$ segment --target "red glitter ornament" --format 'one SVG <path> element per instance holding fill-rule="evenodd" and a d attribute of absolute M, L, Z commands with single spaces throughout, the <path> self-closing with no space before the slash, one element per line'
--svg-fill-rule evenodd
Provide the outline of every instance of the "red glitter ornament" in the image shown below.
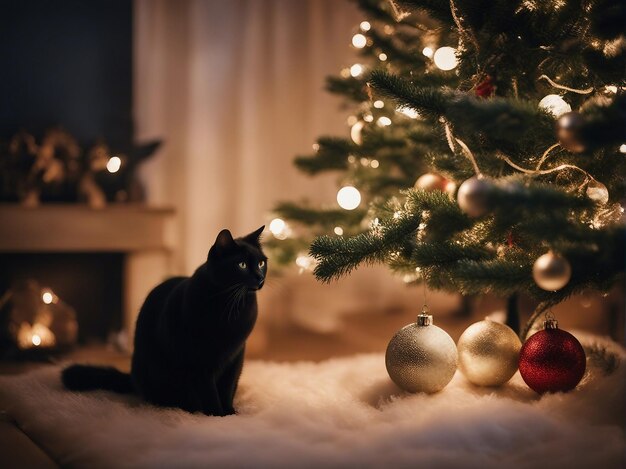
<path fill-rule="evenodd" d="M 572 335 L 566 331 L 558 329 L 558 322 L 553 319 L 549 319 L 544 322 L 544 330 L 538 332 L 531 336 L 523 345 L 520 352 L 519 370 L 522 377 L 528 386 L 538 393 L 542 394 L 548 392 L 565 392 L 574 389 L 583 377 L 586 366 L 586 358 L 585 353 L 579 341 Z"/>

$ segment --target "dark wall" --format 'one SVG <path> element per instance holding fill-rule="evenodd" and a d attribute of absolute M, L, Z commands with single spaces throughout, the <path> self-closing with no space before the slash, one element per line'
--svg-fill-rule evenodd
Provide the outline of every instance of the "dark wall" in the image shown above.
<path fill-rule="evenodd" d="M 131 107 L 132 99 L 132 0 L 0 0 L 0 139 L 5 139 L 23 127 L 39 136 L 45 128 L 59 124 L 79 139 L 83 144 L 104 136 L 112 145 L 130 143 L 132 135 Z"/>

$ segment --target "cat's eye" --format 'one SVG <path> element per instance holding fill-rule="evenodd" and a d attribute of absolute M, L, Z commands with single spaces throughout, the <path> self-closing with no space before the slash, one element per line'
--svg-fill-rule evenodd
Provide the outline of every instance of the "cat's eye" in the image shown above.
<path fill-rule="evenodd" d="M 238 266 L 242 269 L 246 269 L 247 265 L 246 262 L 242 262 L 244 261 L 240 262 L 239 261 Z"/>
<path fill-rule="evenodd" d="M 259 268 L 263 268 L 265 266 L 266 262 L 264 260 L 260 260 L 262 261 L 259 261 L 258 266 L 259 264 Z"/>

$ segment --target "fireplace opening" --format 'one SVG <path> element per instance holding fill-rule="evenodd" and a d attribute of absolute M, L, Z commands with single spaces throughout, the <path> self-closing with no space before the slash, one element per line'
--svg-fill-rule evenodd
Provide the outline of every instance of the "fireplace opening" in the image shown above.
<path fill-rule="evenodd" d="M 0 298 L 15 285 L 34 280 L 43 288 L 51 292 L 75 310 L 78 324 L 78 342 L 82 344 L 96 342 L 105 342 L 112 332 L 117 332 L 123 328 L 123 277 L 124 253 L 57 252 L 53 253 L 0 253 Z"/>

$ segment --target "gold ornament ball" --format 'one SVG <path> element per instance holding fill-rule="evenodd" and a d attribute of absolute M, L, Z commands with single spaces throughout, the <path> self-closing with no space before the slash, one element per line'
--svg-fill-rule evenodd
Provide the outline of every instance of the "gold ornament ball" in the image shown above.
<path fill-rule="evenodd" d="M 541 288 L 547 291 L 556 291 L 564 287 L 569 281 L 571 277 L 571 266 L 567 259 L 552 252 L 548 252 L 537 259 L 533 266 L 533 277 L 537 285 Z"/>
<path fill-rule="evenodd" d="M 389 376 L 399 387 L 409 392 L 418 392 L 433 393 L 441 390 L 449 383 L 455 373 L 457 365 L 457 351 L 454 341 L 444 330 L 432 324 L 432 315 L 419 315 L 417 322 L 404 327 L 396 333 L 389 343 L 386 351 L 385 362 Z"/>
<path fill-rule="evenodd" d="M 479 386 L 498 386 L 508 382 L 518 369 L 519 352 L 522 344 L 516 333 L 506 325 L 487 319 L 470 325 L 463 333 L 457 344 L 459 369 L 470 382 Z"/>
<path fill-rule="evenodd" d="M 557 122 L 557 135 L 560 145 L 567 150 L 574 153 L 580 153 L 586 151 L 586 146 L 582 134 L 582 130 L 586 122 L 584 117 L 579 112 L 568 112 L 561 115 Z"/>
<path fill-rule="evenodd" d="M 445 192 L 448 182 L 448 180 L 441 176 L 437 174 L 431 173 L 426 173 L 418 178 L 415 184 L 415 189 L 420 189 L 426 191 L 432 191 L 437 190 Z"/>
<path fill-rule="evenodd" d="M 473 177 L 461 183 L 457 195 L 457 201 L 461 210 L 469 216 L 473 218 L 480 217 L 488 213 L 491 209 L 490 196 L 493 186 L 491 182 L 484 178 L 478 177 Z"/>

